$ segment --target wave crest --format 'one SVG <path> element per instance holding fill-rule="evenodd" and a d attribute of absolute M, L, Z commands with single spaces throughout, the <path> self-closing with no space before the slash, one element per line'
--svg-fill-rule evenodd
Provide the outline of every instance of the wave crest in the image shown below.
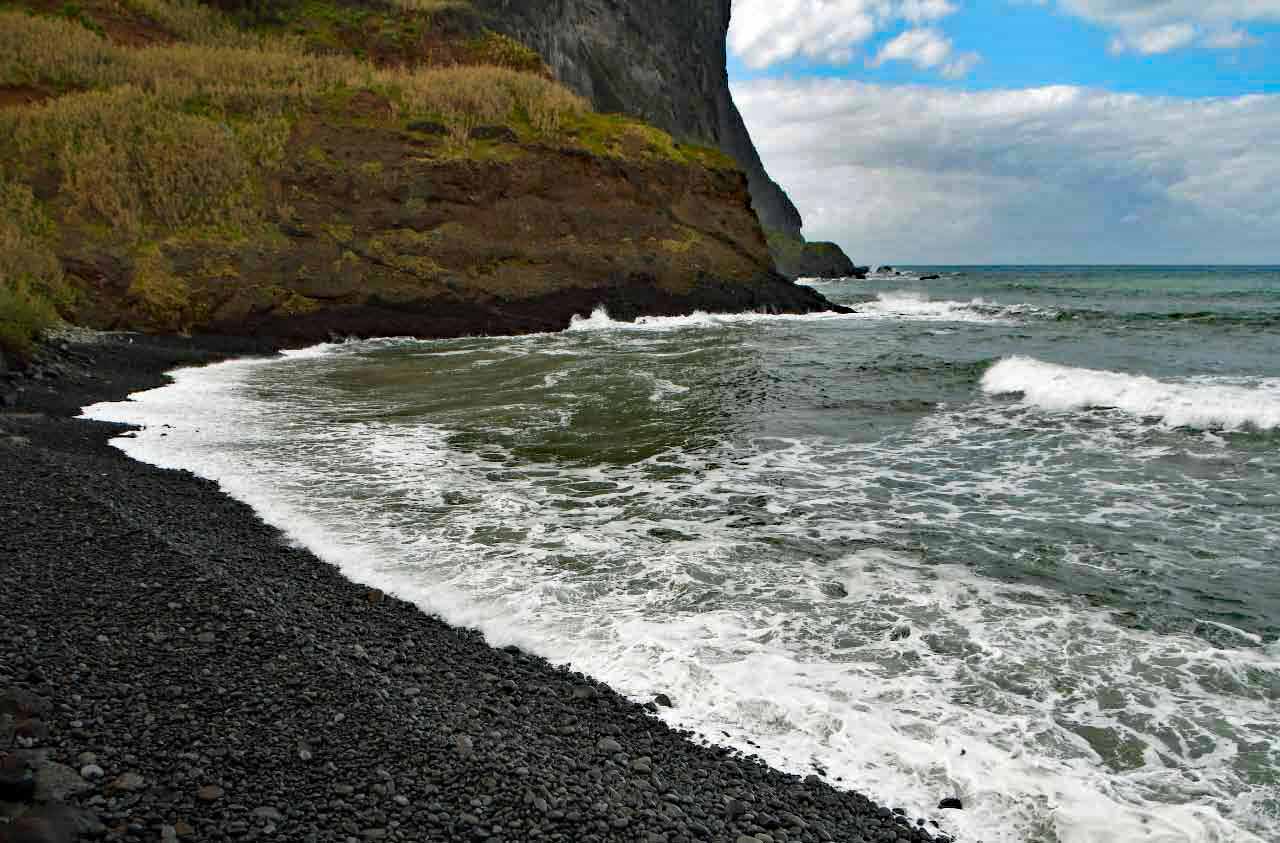
<path fill-rule="evenodd" d="M 1272 431 L 1280 427 L 1280 379 L 1262 379 L 1249 386 L 1219 378 L 1203 378 L 1185 381 L 1162 381 L 1147 376 L 1065 366 L 1016 355 L 1002 360 L 986 371 L 981 383 L 982 391 L 993 395 L 1022 394 L 1024 402 L 1048 411 L 1062 412 L 1098 408 L 1115 409 L 1141 418 L 1156 419 L 1169 426 L 1205 429 Z"/>

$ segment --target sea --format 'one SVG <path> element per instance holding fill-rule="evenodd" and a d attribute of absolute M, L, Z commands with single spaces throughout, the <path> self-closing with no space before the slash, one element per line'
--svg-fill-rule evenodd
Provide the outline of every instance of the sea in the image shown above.
<path fill-rule="evenodd" d="M 989 843 L 1274 843 L 1280 839 L 1280 267 L 910 267 L 856 279 L 805 279 L 852 315 L 707 314 L 617 322 L 602 309 L 580 315 L 564 333 L 425 341 L 394 338 L 346 343 L 177 371 L 174 384 L 85 410 L 85 416 L 143 427 L 114 443 L 136 459 L 205 476 L 353 579 L 395 593 L 448 620 L 586 672 L 642 703 L 666 693 L 674 704 L 657 715 L 697 735 L 938 822 L 959 840 Z M 950 796 L 964 809 L 937 809 Z"/>

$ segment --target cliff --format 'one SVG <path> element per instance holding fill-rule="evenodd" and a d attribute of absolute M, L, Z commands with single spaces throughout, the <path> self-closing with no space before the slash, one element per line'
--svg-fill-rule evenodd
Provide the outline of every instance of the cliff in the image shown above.
<path fill-rule="evenodd" d="M 752 205 L 771 240 L 772 254 L 780 271 L 789 276 L 856 274 L 853 264 L 834 243 L 806 245 L 802 233 L 802 217 L 783 189 L 768 175 L 731 95 L 727 73 L 726 39 L 731 17 L 731 0 L 695 3 L 684 0 L 522 0 L 478 0 L 477 6 L 488 14 L 489 24 L 537 50 L 559 80 L 588 99 L 601 111 L 626 113 L 666 130 L 679 140 L 715 146 L 733 158 L 747 175 Z"/>
<path fill-rule="evenodd" d="M 516 11 L 488 18 L 465 2 L 348 5 L 337 0 L 220 0 L 218 9 L 167 0 L 91 0 L 71 11 L 37 5 L 0 13 L 0 52 L 12 58 L 0 71 L 0 135 L 14 140 L 0 149 L 0 347 L 19 348 L 57 316 L 94 328 L 259 335 L 299 343 L 336 335 L 446 335 L 557 329 L 601 303 L 619 317 L 700 309 L 808 311 L 830 306 L 822 297 L 779 276 L 751 202 L 750 180 L 724 152 L 689 141 L 726 135 L 751 145 L 729 99 L 722 62 L 726 18 L 690 12 L 687 22 L 705 27 L 669 45 L 684 51 L 668 76 L 647 78 L 643 66 L 591 56 L 566 59 Z M 659 37 L 642 16 L 615 7 L 593 19 L 621 43 Z M 621 114 L 604 114 L 552 78 L 556 68 L 606 107 L 644 103 L 631 111 L 677 134 Z M 554 29 L 569 51 L 585 25 L 567 10 Z M 670 96 L 696 82 L 733 120 L 695 97 Z M 495 30 L 499 18 L 507 30 L 546 51 L 552 67 L 521 42 Z M 719 45 L 715 60 L 701 54 L 705 37 Z"/>

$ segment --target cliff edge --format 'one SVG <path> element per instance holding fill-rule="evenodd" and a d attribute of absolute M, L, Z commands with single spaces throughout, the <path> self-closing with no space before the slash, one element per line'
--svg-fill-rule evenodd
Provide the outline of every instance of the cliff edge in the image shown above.
<path fill-rule="evenodd" d="M 802 217 L 784 190 L 768 175 L 732 96 L 728 82 L 726 41 L 731 15 L 731 0 L 695 4 L 684 0 L 555 0 L 477 0 L 476 6 L 487 13 L 490 25 L 538 51 L 558 80 L 591 101 L 599 111 L 625 113 L 663 129 L 681 141 L 714 146 L 733 158 L 747 175 L 752 205 L 769 237 L 771 254 L 780 272 L 791 277 L 855 275 L 859 270 L 834 243 L 806 243 L 802 234 Z"/>
<path fill-rule="evenodd" d="M 823 297 L 780 276 L 749 194 L 750 175 L 716 146 L 754 151 L 729 98 L 723 63 L 727 1 L 717 16 L 666 3 L 692 29 L 653 29 L 656 16 L 621 5 L 476 6 L 463 0 L 348 3 L 342 0 L 217 0 L 216 7 L 177 0 L 89 0 L 69 11 L 26 1 L 0 14 L 0 105 L 0 160 L 0 346 L 20 352 L 57 318 L 94 328 L 172 333 L 245 334 L 297 343 L 350 335 L 440 336 L 555 330 L 602 304 L 618 317 L 752 308 L 803 313 L 832 307 Z M 629 47 L 607 61 L 597 48 L 606 41 Z M 658 76 L 657 47 L 673 51 Z M 591 95 L 589 100 L 554 79 L 557 74 Z"/>

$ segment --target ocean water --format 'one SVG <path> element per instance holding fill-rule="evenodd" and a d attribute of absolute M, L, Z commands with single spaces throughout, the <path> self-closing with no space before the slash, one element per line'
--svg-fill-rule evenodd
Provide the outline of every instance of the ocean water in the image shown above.
<path fill-rule="evenodd" d="M 117 445 L 138 459 L 207 476 L 355 579 L 398 593 L 453 621 L 591 673 L 641 701 L 663 691 L 677 704 L 662 717 L 800 774 L 815 773 L 941 823 L 963 840 L 991 843 L 1250 843 L 1280 840 L 1280 270 L 1261 268 L 940 268 L 860 281 L 812 280 L 828 298 L 859 308 L 853 316 L 698 315 L 619 324 L 598 310 L 559 334 L 432 341 L 372 340 L 178 372 L 176 384 L 85 410 L 88 416 L 146 426 Z M 962 797 L 964 811 L 934 810 L 946 796 Z"/>

